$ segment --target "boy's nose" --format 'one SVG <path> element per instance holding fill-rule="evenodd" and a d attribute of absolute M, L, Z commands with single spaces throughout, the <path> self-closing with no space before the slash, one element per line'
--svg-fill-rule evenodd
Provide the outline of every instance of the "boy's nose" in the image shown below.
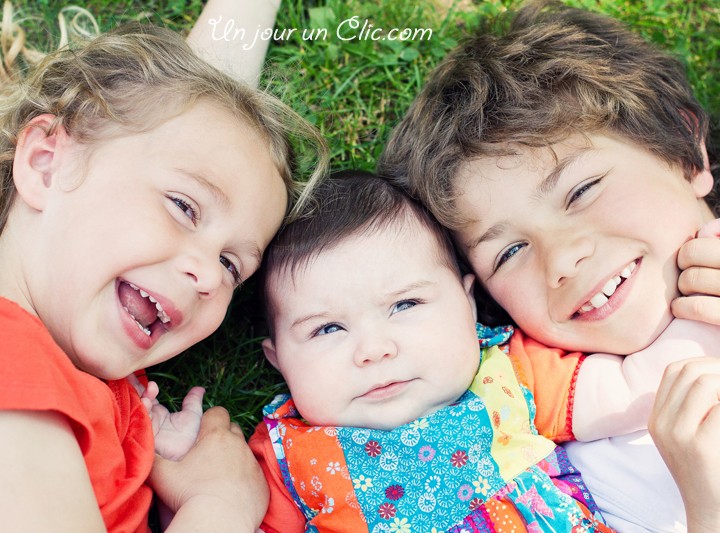
<path fill-rule="evenodd" d="M 356 348 L 354 356 L 354 361 L 356 365 L 361 367 L 387 359 L 391 359 L 397 356 L 398 351 L 396 343 L 388 336 L 381 333 L 377 333 L 366 337 L 359 342 Z"/>
<path fill-rule="evenodd" d="M 594 252 L 594 244 L 588 237 L 559 233 L 554 235 L 548 235 L 543 244 L 545 259 L 546 282 L 549 287 L 558 288 L 568 279 L 577 275 L 581 268 L 583 261 Z"/>

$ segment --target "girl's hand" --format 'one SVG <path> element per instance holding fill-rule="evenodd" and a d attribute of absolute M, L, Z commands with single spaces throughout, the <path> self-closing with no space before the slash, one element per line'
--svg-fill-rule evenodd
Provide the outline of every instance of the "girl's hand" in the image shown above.
<path fill-rule="evenodd" d="M 698 233 L 698 237 L 684 244 L 678 253 L 678 266 L 682 270 L 678 282 L 678 286 L 682 295 L 672 302 L 672 312 L 678 318 L 685 318 L 720 325 L 720 238 L 720 220 L 715 220 L 705 225 Z"/>
<path fill-rule="evenodd" d="M 720 358 L 698 358 L 675 363 L 668 366 L 658 391 L 648 427 L 662 456 L 669 468 L 681 492 L 686 509 L 689 533 L 720 532 L 720 479 L 717 475 L 720 470 L 720 456 L 717 445 L 720 440 Z"/>

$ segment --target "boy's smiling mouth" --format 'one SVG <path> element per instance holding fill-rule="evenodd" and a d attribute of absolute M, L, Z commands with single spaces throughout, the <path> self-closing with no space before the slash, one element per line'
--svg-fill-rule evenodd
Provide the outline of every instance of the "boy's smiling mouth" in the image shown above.
<path fill-rule="evenodd" d="M 626 279 L 630 277 L 637 266 L 639 261 L 635 259 L 614 276 L 606 281 L 601 290 L 594 295 L 586 302 L 572 315 L 574 319 L 601 308 L 607 304 L 619 286 L 623 284 Z"/>
<path fill-rule="evenodd" d="M 128 281 L 120 280 L 118 287 L 118 297 L 123 308 L 134 321 L 138 327 L 146 336 L 150 337 L 157 328 L 154 325 L 162 326 L 163 330 L 168 330 L 172 322 L 171 318 L 159 302 L 145 291 Z"/>

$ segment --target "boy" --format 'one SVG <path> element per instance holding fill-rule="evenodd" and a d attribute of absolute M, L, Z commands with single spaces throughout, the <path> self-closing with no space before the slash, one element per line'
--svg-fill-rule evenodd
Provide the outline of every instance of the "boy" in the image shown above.
<path fill-rule="evenodd" d="M 503 36 L 478 35 L 449 56 L 437 69 L 392 137 L 379 169 L 424 203 L 448 227 L 493 302 L 484 318 L 505 321 L 508 315 L 496 313 L 501 306 L 527 334 L 547 344 L 570 350 L 629 354 L 646 347 L 661 348 L 655 339 L 672 342 L 672 350 L 657 361 L 659 370 L 674 357 L 706 354 L 718 341 L 718 328 L 683 322 L 671 322 L 670 303 L 677 295 L 677 250 L 714 216 L 704 200 L 714 186 L 704 145 L 708 120 L 693 95 L 680 64 L 610 18 L 555 4 L 532 4 L 519 11 Z M 685 531 L 681 498 L 647 435 L 633 434 L 625 437 L 567 446 L 572 458 L 582 469 L 610 524 L 622 531 Z M 578 387 L 585 377 L 603 371 L 605 357 L 590 357 L 580 372 Z M 651 404 L 651 395 L 638 410 L 644 420 Z M 658 372 L 647 381 L 649 394 L 656 388 Z M 699 345 L 678 344 L 684 337 L 699 341 Z M 603 427 L 592 438 L 614 435 Z"/>

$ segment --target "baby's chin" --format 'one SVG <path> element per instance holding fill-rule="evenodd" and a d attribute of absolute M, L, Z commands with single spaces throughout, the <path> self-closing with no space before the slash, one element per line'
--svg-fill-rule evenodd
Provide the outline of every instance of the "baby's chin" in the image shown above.
<path fill-rule="evenodd" d="M 414 422 L 424 417 L 429 416 L 446 405 L 440 405 L 425 409 L 417 409 L 410 412 L 399 413 L 387 412 L 382 412 L 382 408 L 378 408 L 379 413 L 377 417 L 372 417 L 370 412 L 366 412 L 363 416 L 317 417 L 303 417 L 304 421 L 311 426 L 328 427 L 342 427 L 386 431 L 391 431 Z"/>

